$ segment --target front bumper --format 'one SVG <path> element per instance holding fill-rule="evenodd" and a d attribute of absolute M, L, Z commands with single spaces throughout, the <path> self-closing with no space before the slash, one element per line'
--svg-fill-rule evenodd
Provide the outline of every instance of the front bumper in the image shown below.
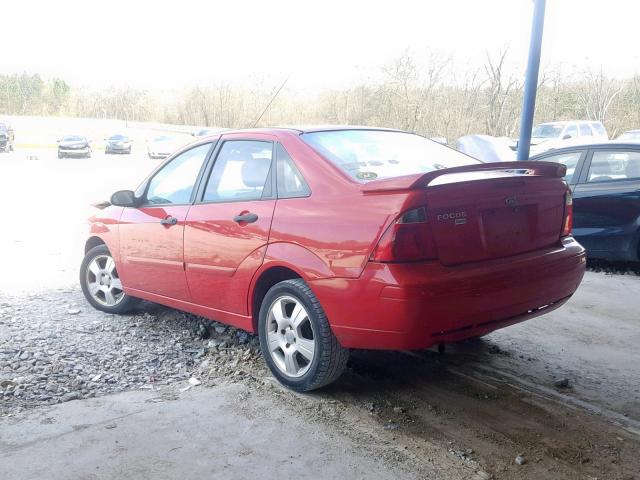
<path fill-rule="evenodd" d="M 89 155 L 92 151 L 88 148 L 85 149 L 60 149 L 59 148 L 58 153 L 67 157 L 71 157 L 74 156 L 79 157 L 83 157 Z"/>
<path fill-rule="evenodd" d="M 130 153 L 131 149 L 131 146 L 113 146 L 107 145 L 105 148 L 106 151 L 110 153 L 121 153 L 126 154 Z"/>
<path fill-rule="evenodd" d="M 356 279 L 324 279 L 309 282 L 330 320 L 333 331 L 342 345 L 351 348 L 403 350 L 427 348 L 437 343 L 458 341 L 468 338 L 483 335 L 492 331 L 548 312 L 560 306 L 570 298 L 581 282 L 586 266 L 585 250 L 573 238 L 567 237 L 556 247 L 506 258 L 447 267 L 437 262 L 427 262 L 396 264 L 368 263 L 360 277 Z"/>

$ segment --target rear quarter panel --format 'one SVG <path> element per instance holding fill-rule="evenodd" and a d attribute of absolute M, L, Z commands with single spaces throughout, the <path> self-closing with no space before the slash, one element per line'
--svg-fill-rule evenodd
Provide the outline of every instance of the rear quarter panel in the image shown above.
<path fill-rule="evenodd" d="M 402 211 L 408 208 L 415 195 L 409 191 L 385 192 L 381 194 L 365 194 L 361 192 L 359 183 L 349 179 L 332 164 L 324 159 L 301 140 L 297 134 L 285 132 L 280 135 L 279 140 L 293 159 L 311 189 L 311 195 L 303 198 L 278 199 L 274 213 L 265 265 L 271 262 L 295 265 L 302 271 L 305 278 L 349 277 L 354 278 L 360 275 L 376 243 L 391 221 Z M 291 249 L 285 245 L 289 244 L 296 247 Z M 306 250 L 310 255 L 302 253 L 302 249 Z"/>

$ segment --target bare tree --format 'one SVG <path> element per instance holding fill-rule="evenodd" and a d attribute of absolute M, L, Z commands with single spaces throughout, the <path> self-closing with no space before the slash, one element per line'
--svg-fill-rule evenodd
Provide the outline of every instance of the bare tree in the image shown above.
<path fill-rule="evenodd" d="M 579 98 L 583 106 L 585 114 L 588 118 L 604 122 L 608 111 L 613 101 L 622 91 L 623 87 L 618 81 L 608 78 L 604 73 L 602 69 L 596 73 L 590 71 L 585 73 L 584 79 L 584 83 L 579 93 Z"/>
<path fill-rule="evenodd" d="M 510 129 L 514 129 L 514 120 L 513 118 L 514 108 L 508 108 L 514 92 L 521 87 L 513 74 L 507 75 L 504 70 L 508 48 L 498 53 L 497 58 L 492 58 L 487 51 L 486 54 L 485 72 L 487 79 L 487 112 L 485 120 L 486 130 L 489 135 L 498 136 L 510 133 Z M 509 116 L 506 115 L 508 110 Z"/>

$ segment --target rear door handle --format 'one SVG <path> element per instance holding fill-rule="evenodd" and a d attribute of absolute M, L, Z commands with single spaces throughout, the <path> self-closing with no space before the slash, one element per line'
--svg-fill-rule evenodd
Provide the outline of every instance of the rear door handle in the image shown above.
<path fill-rule="evenodd" d="M 161 224 L 166 226 L 170 226 L 175 225 L 178 223 L 178 219 L 177 218 L 172 216 L 168 216 L 160 221 Z"/>
<path fill-rule="evenodd" d="M 245 223 L 252 223 L 257 221 L 258 219 L 258 215 L 254 213 L 244 213 L 246 214 L 238 215 L 234 216 L 233 219 L 235 222 L 240 223 L 244 222 Z"/>

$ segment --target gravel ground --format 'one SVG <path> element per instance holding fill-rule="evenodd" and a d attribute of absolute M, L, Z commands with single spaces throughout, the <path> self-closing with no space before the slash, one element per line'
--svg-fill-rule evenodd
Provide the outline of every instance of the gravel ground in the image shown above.
<path fill-rule="evenodd" d="M 44 404 L 53 404 L 133 389 L 145 389 L 195 378 L 204 381 L 221 377 L 241 378 L 250 369 L 266 370 L 260 358 L 257 337 L 224 325 L 152 304 L 145 304 L 140 312 L 133 315 L 117 316 L 94 311 L 85 304 L 79 289 L 62 289 L 46 294 L 32 295 L 18 299 L 0 296 L 0 415 L 7 415 Z"/>

